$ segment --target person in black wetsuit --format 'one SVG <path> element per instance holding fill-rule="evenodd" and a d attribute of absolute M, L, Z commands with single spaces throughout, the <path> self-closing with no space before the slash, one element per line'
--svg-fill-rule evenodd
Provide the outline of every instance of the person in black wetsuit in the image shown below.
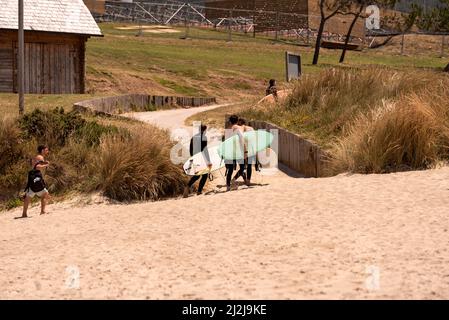
<path fill-rule="evenodd" d="M 208 126 L 201 125 L 199 133 L 195 134 L 192 138 L 190 142 L 190 155 L 192 156 L 200 152 L 204 152 L 209 169 L 212 167 L 207 147 L 207 138 L 205 134 Z M 207 181 L 209 173 L 204 173 L 206 174 L 193 176 L 190 180 L 187 187 L 185 187 L 183 197 L 186 198 L 190 195 L 190 190 L 194 183 L 200 179 L 199 187 L 196 195 L 201 195 L 204 187 Z"/>
<path fill-rule="evenodd" d="M 269 85 L 267 89 L 266 90 L 266 96 L 270 95 L 274 95 L 273 96 L 276 101 L 278 98 L 277 92 L 278 92 L 276 84 L 276 80 L 274 79 L 270 79 L 269 81 Z"/>

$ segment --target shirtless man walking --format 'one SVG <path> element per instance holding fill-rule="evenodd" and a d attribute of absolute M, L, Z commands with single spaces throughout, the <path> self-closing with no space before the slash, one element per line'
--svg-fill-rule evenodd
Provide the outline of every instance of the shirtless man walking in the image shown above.
<path fill-rule="evenodd" d="M 255 155 L 248 157 L 248 150 L 246 150 L 245 153 L 245 158 L 243 163 L 239 163 L 240 169 L 237 173 L 232 180 L 233 183 L 236 183 L 236 181 L 239 177 L 243 177 L 244 181 L 247 186 L 251 186 L 252 169 L 252 165 L 256 165 L 256 170 L 258 170 L 257 159 Z M 239 118 L 238 122 L 238 126 L 244 131 L 242 132 L 247 132 L 254 131 L 254 129 L 246 123 L 246 120 L 242 118 Z"/>
<path fill-rule="evenodd" d="M 238 135 L 240 140 L 240 145 L 244 147 L 243 138 L 243 127 L 239 126 L 238 123 L 239 118 L 235 115 L 233 115 L 229 118 L 229 122 L 231 126 L 231 128 L 225 131 L 225 139 L 227 139 L 233 136 L 234 135 Z M 227 191 L 231 190 L 232 175 L 235 169 L 237 164 L 237 160 L 225 160 L 226 168 L 226 183 Z M 234 182 L 234 186 L 236 187 L 237 186 Z"/>
<path fill-rule="evenodd" d="M 23 211 L 22 218 L 27 218 L 27 211 L 32 199 L 36 195 L 41 198 L 41 215 L 46 214 L 46 208 L 47 202 L 50 197 L 49 193 L 46 187 L 42 190 L 38 192 L 33 192 L 28 184 L 25 190 L 25 192 Z M 49 150 L 47 146 L 42 145 L 38 147 L 38 153 L 32 161 L 32 168 L 41 171 L 49 166 L 49 162 L 44 159 L 49 154 Z"/>

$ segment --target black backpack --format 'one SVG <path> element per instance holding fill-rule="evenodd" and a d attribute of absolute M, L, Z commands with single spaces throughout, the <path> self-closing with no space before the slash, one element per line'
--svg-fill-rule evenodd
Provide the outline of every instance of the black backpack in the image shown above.
<path fill-rule="evenodd" d="M 29 189 L 35 193 L 43 191 L 46 187 L 46 185 L 42 175 L 41 171 L 36 169 L 36 165 L 32 170 L 28 172 L 28 181 L 25 190 L 26 191 Z"/>

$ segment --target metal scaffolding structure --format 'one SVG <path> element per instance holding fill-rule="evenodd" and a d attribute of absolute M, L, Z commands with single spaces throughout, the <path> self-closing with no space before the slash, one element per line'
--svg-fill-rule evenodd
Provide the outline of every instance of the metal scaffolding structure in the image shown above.
<path fill-rule="evenodd" d="M 139 22 L 151 24 L 169 25 L 170 24 L 184 24 L 187 22 L 194 25 L 214 25 L 211 21 L 206 18 L 205 13 L 202 7 L 194 6 L 192 3 L 170 0 L 164 1 L 145 1 L 128 3 L 117 1 L 106 1 L 104 14 L 98 19 L 102 21 L 109 21 L 113 22 L 122 21 Z"/>
<path fill-rule="evenodd" d="M 230 41 L 235 32 L 246 34 L 252 34 L 254 38 L 257 34 L 276 41 L 281 40 L 292 41 L 300 45 L 312 45 L 318 33 L 310 24 L 311 19 L 316 20 L 320 17 L 309 14 L 263 10 L 250 10 L 246 8 L 226 8 L 213 6 L 215 2 L 209 1 L 151 0 L 142 0 L 130 2 L 124 2 L 116 0 L 102 1 L 103 7 L 100 13 L 96 12 L 94 16 L 99 22 L 127 22 L 150 25 L 181 26 L 186 27 L 186 37 L 190 37 L 192 33 L 188 28 L 193 27 L 207 28 L 222 31 L 227 34 L 226 38 Z M 345 35 L 332 32 L 324 31 L 323 40 L 340 42 L 345 40 Z M 365 38 L 354 36 L 349 41 L 360 45 L 364 43 Z"/>

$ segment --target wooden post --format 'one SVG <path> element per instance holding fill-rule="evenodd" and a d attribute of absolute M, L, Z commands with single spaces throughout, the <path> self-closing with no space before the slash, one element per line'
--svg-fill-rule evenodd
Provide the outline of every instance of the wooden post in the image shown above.
<path fill-rule="evenodd" d="M 275 41 L 277 42 L 279 39 L 279 11 L 276 11 L 276 18 L 275 22 L 276 20 L 275 33 Z"/>
<path fill-rule="evenodd" d="M 186 7 L 185 20 L 185 26 L 186 30 L 185 39 L 188 39 L 189 38 L 190 30 L 190 25 L 188 20 L 189 16 L 189 7 Z"/>
<path fill-rule="evenodd" d="M 232 40 L 232 24 L 233 10 L 229 10 L 228 28 L 228 41 L 231 42 Z"/>
<path fill-rule="evenodd" d="M 401 55 L 404 55 L 405 39 L 405 33 L 402 34 L 401 49 Z"/>
<path fill-rule="evenodd" d="M 18 22 L 18 50 L 18 74 L 19 108 L 19 114 L 22 115 L 24 114 L 24 49 L 25 45 L 24 40 L 24 0 L 19 0 L 18 5 L 19 13 Z"/>
<path fill-rule="evenodd" d="M 445 35 L 442 35 L 442 41 L 441 54 L 441 58 L 445 57 L 444 56 L 445 39 Z"/>
<path fill-rule="evenodd" d="M 253 15 L 253 38 L 256 38 L 256 13 L 254 10 Z"/>

